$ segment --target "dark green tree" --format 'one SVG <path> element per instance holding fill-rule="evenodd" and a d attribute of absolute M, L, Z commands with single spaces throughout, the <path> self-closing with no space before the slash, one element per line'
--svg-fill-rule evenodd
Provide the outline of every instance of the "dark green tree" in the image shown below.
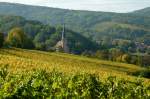
<path fill-rule="evenodd" d="M 8 44 L 13 47 L 22 48 L 28 48 L 30 44 L 31 46 L 32 42 L 31 41 L 21 28 L 17 28 L 19 27 L 11 29 L 8 35 L 7 40 Z"/>
<path fill-rule="evenodd" d="M 2 47 L 4 42 L 4 34 L 2 33 L 0 33 L 0 47 Z"/>

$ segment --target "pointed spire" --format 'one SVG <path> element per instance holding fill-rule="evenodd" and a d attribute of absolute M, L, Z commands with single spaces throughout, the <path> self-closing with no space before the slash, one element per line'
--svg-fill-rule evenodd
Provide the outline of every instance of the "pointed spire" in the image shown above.
<path fill-rule="evenodd" d="M 63 50 L 63 52 L 68 53 L 69 53 L 69 49 L 67 45 L 67 39 L 65 37 L 65 24 L 63 24 L 62 32 L 61 35 L 61 39 L 56 45 L 56 51 L 60 51 Z"/>
<path fill-rule="evenodd" d="M 65 24 L 63 24 L 62 36 L 62 40 L 64 40 L 65 36 Z"/>

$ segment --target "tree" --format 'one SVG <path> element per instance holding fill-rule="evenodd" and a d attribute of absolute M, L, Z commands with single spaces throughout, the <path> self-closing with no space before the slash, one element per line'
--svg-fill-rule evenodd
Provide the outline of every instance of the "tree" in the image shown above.
<path fill-rule="evenodd" d="M 122 62 L 129 63 L 130 60 L 130 56 L 127 54 L 123 54 L 122 57 Z"/>
<path fill-rule="evenodd" d="M 21 28 L 13 28 L 9 33 L 7 39 L 8 44 L 11 46 L 21 48 L 27 48 L 28 45 L 29 47 L 29 44 L 32 44 L 27 36 Z"/>
<path fill-rule="evenodd" d="M 106 59 L 106 61 L 109 57 L 109 53 L 108 50 L 100 50 L 102 51 L 98 50 L 97 50 L 95 54 L 96 57 L 102 59 Z"/>
<path fill-rule="evenodd" d="M 4 34 L 2 33 L 0 33 L 0 47 L 2 47 L 4 42 Z"/>
<path fill-rule="evenodd" d="M 35 43 L 35 48 L 38 50 L 45 50 L 46 48 L 45 43 L 41 43 L 43 42 L 39 43 Z"/>
<path fill-rule="evenodd" d="M 110 55 L 110 59 L 113 61 L 121 61 L 121 57 L 123 54 L 123 53 L 120 49 L 116 48 L 111 48 L 109 51 Z"/>
<path fill-rule="evenodd" d="M 147 54 L 150 55 L 150 49 L 149 47 L 146 51 Z"/>

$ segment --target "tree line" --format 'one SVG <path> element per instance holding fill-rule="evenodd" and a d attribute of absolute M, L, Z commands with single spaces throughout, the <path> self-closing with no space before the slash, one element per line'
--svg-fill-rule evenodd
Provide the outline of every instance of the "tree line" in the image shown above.
<path fill-rule="evenodd" d="M 77 32 L 71 31 L 73 30 L 66 29 L 66 37 L 68 41 L 68 45 L 71 53 L 77 54 L 81 54 L 85 56 L 95 57 L 98 58 L 107 60 L 123 62 L 141 65 L 147 66 L 150 64 L 149 62 L 150 56 L 149 58 L 150 50 L 150 49 L 143 47 L 139 49 L 139 47 L 137 47 L 142 45 L 136 45 L 136 43 L 134 40 L 120 39 L 112 39 L 112 36 L 102 36 L 99 42 L 92 40 L 92 36 L 86 37 Z M 55 45 L 61 38 L 62 27 L 61 26 L 57 26 L 53 27 L 49 25 L 45 25 L 37 21 L 30 21 L 18 16 L 0 16 L 0 33 L 1 31 L 0 38 L 0 43 L 1 41 L 0 47 L 3 43 L 5 47 L 16 47 L 28 49 L 32 49 L 48 51 L 54 51 L 54 47 Z M 134 54 L 134 55 L 131 54 L 135 53 Z"/>
<path fill-rule="evenodd" d="M 61 33 L 62 29 L 61 27 L 55 28 L 50 27 L 46 26 L 48 27 L 41 27 L 44 28 L 40 30 L 36 35 L 32 36 L 31 33 L 29 36 L 28 34 L 23 28 L 19 27 L 12 28 L 6 35 L 4 33 L 0 33 L 0 36 L 1 48 L 2 46 L 7 47 L 13 47 L 27 49 L 33 49 L 47 51 L 55 51 L 55 46 L 58 41 L 61 40 Z M 70 53 L 79 54 L 80 54 L 86 50 L 88 50 L 87 49 L 92 51 L 96 50 L 97 44 L 93 42 L 82 36 L 81 35 L 74 32 L 70 30 L 66 30 L 66 37 L 68 41 L 68 45 L 70 49 Z M 32 32 L 34 29 L 33 27 L 33 29 Z M 92 46 L 87 46 L 90 45 Z"/>
<path fill-rule="evenodd" d="M 81 45 L 80 44 L 81 40 L 80 43 L 78 40 L 77 42 L 72 40 L 71 37 L 67 37 L 71 40 L 69 43 L 70 44 L 69 46 L 71 49 L 72 53 L 77 54 L 81 54 L 85 56 L 93 57 L 106 60 L 121 62 L 134 64 L 142 66 L 148 66 L 150 65 L 149 58 L 150 60 L 150 56 L 148 55 L 139 55 L 138 53 L 133 55 L 133 54 L 130 53 L 134 50 L 134 44 L 131 44 L 133 42 L 128 42 L 129 44 L 125 43 L 125 45 L 121 44 L 122 46 L 119 48 L 118 46 L 110 47 L 110 44 L 109 46 L 105 43 L 97 45 L 98 47 L 94 49 L 94 46 L 92 51 L 87 47 L 85 47 L 89 45 L 90 44 L 84 45 L 87 42 L 82 41 L 83 45 Z M 36 39 L 33 39 L 27 35 L 22 28 L 17 27 L 10 30 L 7 36 L 3 36 L 5 35 L 2 33 L 0 33 L 0 47 L 4 46 L 7 47 L 13 47 L 29 49 L 46 50 L 56 51 L 53 49 L 52 50 L 59 39 L 60 34 L 56 34 L 49 39 L 49 40 L 45 42 L 47 43 L 43 43 L 42 40 L 46 39 L 43 37 L 43 39 L 41 37 L 46 35 L 46 34 L 43 33 L 43 35 L 38 34 L 35 38 Z M 49 47 L 50 49 L 45 48 L 47 47 L 46 46 L 45 44 L 49 44 L 50 45 Z M 78 45 L 76 45 L 77 43 L 78 41 Z M 123 42 L 123 40 L 120 41 Z M 90 47 L 93 45 L 89 46 Z M 129 50 L 126 50 L 127 49 Z"/>

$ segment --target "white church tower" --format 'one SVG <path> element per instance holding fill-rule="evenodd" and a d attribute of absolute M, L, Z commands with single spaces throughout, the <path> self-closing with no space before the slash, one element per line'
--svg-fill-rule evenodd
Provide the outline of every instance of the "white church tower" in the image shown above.
<path fill-rule="evenodd" d="M 62 52 L 69 53 L 69 48 L 67 44 L 67 40 L 65 36 L 65 25 L 64 23 L 63 28 L 61 35 L 61 40 L 57 43 L 55 47 L 56 47 L 56 51 L 58 52 Z"/>

